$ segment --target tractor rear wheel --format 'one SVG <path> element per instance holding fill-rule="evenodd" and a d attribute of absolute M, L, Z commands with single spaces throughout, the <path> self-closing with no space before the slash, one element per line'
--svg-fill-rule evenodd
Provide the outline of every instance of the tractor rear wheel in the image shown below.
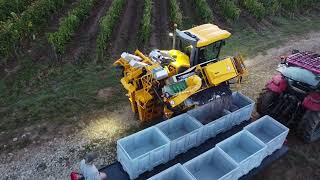
<path fill-rule="evenodd" d="M 304 139 L 308 142 L 313 142 L 319 139 L 320 139 L 320 112 L 313 111 L 307 110 L 302 118 L 299 128 L 300 132 Z"/>
<path fill-rule="evenodd" d="M 277 99 L 279 96 L 280 95 L 267 89 L 264 89 L 262 93 L 261 92 L 257 100 L 257 112 L 262 116 L 269 114 L 270 110 L 272 110 L 272 107 L 277 103 L 275 103 Z"/>

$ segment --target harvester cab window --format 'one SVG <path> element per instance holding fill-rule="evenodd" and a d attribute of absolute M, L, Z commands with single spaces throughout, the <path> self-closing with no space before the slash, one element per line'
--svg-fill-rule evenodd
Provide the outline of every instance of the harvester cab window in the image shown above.
<path fill-rule="evenodd" d="M 194 46 L 190 45 L 191 44 L 187 42 L 182 40 L 179 40 L 176 45 L 176 49 L 179 50 L 184 53 L 188 56 L 190 57 L 193 47 Z"/>
<path fill-rule="evenodd" d="M 225 43 L 224 41 L 219 41 L 217 42 L 216 42 L 207 46 L 199 48 L 198 63 L 198 64 L 201 63 L 215 59 L 217 59 L 219 56 L 221 48 Z"/>

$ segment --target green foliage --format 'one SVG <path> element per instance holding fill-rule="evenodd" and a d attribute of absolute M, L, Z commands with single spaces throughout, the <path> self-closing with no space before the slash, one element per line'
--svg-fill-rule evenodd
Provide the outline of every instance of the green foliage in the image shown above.
<path fill-rule="evenodd" d="M 298 0 L 299 6 L 299 7 L 306 8 L 310 8 L 318 4 L 319 6 L 320 1 L 318 0 Z"/>
<path fill-rule="evenodd" d="M 208 22 L 213 22 L 213 13 L 208 4 L 206 0 L 194 0 L 194 2 L 196 6 L 197 11 L 198 13 L 204 21 L 210 23 Z M 192 9 L 189 10 L 192 11 Z"/>
<path fill-rule="evenodd" d="M 280 3 L 284 9 L 288 11 L 293 12 L 299 9 L 307 9 L 312 7 L 318 3 L 319 3 L 319 0 L 279 0 L 280 2 Z"/>
<path fill-rule="evenodd" d="M 266 9 L 266 13 L 273 15 L 280 11 L 281 6 L 280 2 L 277 0 L 261 0 L 261 1 Z"/>
<path fill-rule="evenodd" d="M 258 0 L 244 0 L 243 5 L 244 3 L 244 6 L 250 13 L 252 15 L 258 20 L 262 20 L 266 13 L 265 10 L 266 12 L 265 8 L 262 3 L 257 1 Z"/>
<path fill-rule="evenodd" d="M 144 8 L 143 15 L 141 23 L 141 27 L 140 36 L 142 42 L 147 42 L 150 36 L 151 32 L 151 25 L 152 7 L 152 0 L 144 0 Z"/>
<path fill-rule="evenodd" d="M 43 26 L 46 26 L 50 17 L 51 17 L 54 12 L 61 8 L 65 4 L 65 0 L 38 0 L 27 8 L 20 16 L 17 16 L 13 19 L 8 20 L 5 22 L 1 23 L 0 36 L 0 59 L 4 59 L 13 54 L 19 47 L 21 42 L 27 40 L 34 39 L 38 33 L 42 31 Z"/>
<path fill-rule="evenodd" d="M 237 20 L 239 18 L 241 10 L 238 8 L 233 0 L 219 0 L 219 5 L 224 16 L 224 17 L 233 21 Z"/>
<path fill-rule="evenodd" d="M 121 13 L 123 9 L 126 2 L 126 0 L 114 0 L 109 8 L 108 12 L 107 13 L 102 19 L 100 23 L 100 32 L 97 38 L 97 52 L 99 57 L 103 57 L 105 49 L 107 48 L 107 42 L 112 34 L 112 32 L 115 26 L 119 19 Z"/>
<path fill-rule="evenodd" d="M 51 33 L 50 32 L 48 36 L 48 40 L 55 48 L 57 53 L 62 54 L 64 53 L 66 43 L 71 40 L 72 36 L 76 30 L 77 28 L 85 18 L 89 15 L 90 11 L 93 7 L 96 1 L 97 0 L 80 0 L 77 6 L 69 12 L 67 16 L 61 20 L 59 28 L 56 32 Z"/>
<path fill-rule="evenodd" d="M 48 23 L 49 19 L 55 11 L 59 10 L 65 4 L 65 0 L 39 0 L 36 2 L 22 13 L 20 20 L 21 21 L 14 23 L 20 25 L 20 27 L 19 31 L 21 31 L 21 33 L 22 37 L 29 38 L 33 38 L 34 34 L 35 35 L 42 30 L 43 26 L 44 26 Z"/>
<path fill-rule="evenodd" d="M 291 11 L 295 11 L 297 9 L 298 5 L 298 0 L 280 0 L 280 2 L 282 6 L 285 10 Z"/>
<path fill-rule="evenodd" d="M 15 50 L 17 46 L 17 42 L 19 41 L 19 31 L 15 30 L 16 26 L 12 21 L 7 21 L 9 22 L 0 22 L 0 60 L 3 59 L 4 59 L 11 54 Z M 0 63 L 4 63 L 2 62 L 0 61 Z"/>
<path fill-rule="evenodd" d="M 119 95 L 123 93 L 119 84 L 117 74 L 114 70 L 101 65 L 97 65 L 92 63 L 86 64 L 82 66 L 66 65 L 59 67 L 51 67 L 37 63 L 34 63 L 30 60 L 21 60 L 23 61 L 20 65 L 20 70 L 15 74 L 4 79 L 0 79 L 0 108 L 1 106 L 0 116 L 4 118 L 0 122 L 0 130 L 15 129 L 19 127 L 36 123 L 40 121 L 60 122 L 64 122 L 69 118 L 94 109 L 101 108 L 105 105 L 114 105 L 124 100 L 125 97 Z M 98 91 L 106 87 L 110 87 L 114 90 L 113 97 L 107 101 L 97 98 Z"/>
<path fill-rule="evenodd" d="M 221 56 L 225 56 L 231 54 L 235 52 L 240 52 L 248 57 L 256 56 L 258 52 L 265 54 L 268 49 L 277 47 L 284 43 L 288 41 L 288 38 L 295 36 L 296 37 L 303 37 L 307 33 L 320 29 L 320 19 L 316 16 L 303 16 L 305 21 L 297 20 L 296 18 L 292 19 L 287 17 L 281 16 L 273 16 L 273 21 L 278 25 L 268 28 L 262 29 L 258 32 L 252 29 L 251 27 L 244 23 L 237 23 L 234 25 L 234 29 L 237 29 L 229 39 L 227 44 L 222 49 Z"/>
<path fill-rule="evenodd" d="M 23 12 L 34 0 L 0 0 L 0 21 L 4 21 L 8 19 L 8 18 L 12 16 L 12 14 L 19 14 Z"/>
<path fill-rule="evenodd" d="M 178 27 L 182 26 L 182 15 L 179 2 L 176 0 L 170 0 L 169 3 L 170 3 L 169 8 L 170 6 L 170 18 L 172 22 L 178 25 Z"/>

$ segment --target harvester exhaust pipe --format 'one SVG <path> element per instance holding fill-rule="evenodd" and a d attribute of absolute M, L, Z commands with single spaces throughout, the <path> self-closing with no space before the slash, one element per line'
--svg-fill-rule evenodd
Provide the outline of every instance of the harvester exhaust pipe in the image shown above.
<path fill-rule="evenodd" d="M 174 26 L 173 33 L 169 33 L 169 36 L 173 38 L 172 49 L 175 49 L 176 39 L 176 34 L 177 24 L 174 24 Z"/>

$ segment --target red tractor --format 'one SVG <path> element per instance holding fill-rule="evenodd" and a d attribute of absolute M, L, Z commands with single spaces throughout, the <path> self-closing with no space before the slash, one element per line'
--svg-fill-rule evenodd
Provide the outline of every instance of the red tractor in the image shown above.
<path fill-rule="evenodd" d="M 258 99 L 257 108 L 258 113 L 262 116 L 267 114 L 277 119 L 282 123 L 294 130 L 309 143 L 320 139 L 320 54 L 309 52 L 301 52 L 294 50 L 291 55 L 281 58 L 281 63 L 277 71 L 280 73 L 276 75 L 267 83 L 265 88 Z"/>

